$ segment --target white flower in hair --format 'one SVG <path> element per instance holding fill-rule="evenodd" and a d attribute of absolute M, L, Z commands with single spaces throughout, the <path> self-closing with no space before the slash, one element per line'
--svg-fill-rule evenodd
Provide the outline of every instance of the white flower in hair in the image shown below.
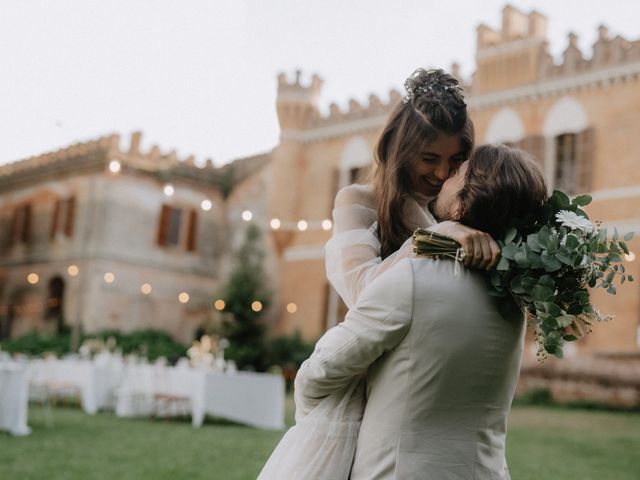
<path fill-rule="evenodd" d="M 579 230 L 585 233 L 590 233 L 594 231 L 594 225 L 586 218 L 571 211 L 564 210 L 560 210 L 555 216 L 557 221 L 561 223 L 561 225 L 569 228 L 572 230 Z"/>

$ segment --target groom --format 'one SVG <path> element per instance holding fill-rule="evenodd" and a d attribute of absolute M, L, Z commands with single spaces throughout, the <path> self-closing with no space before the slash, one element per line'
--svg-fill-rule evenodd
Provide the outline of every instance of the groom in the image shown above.
<path fill-rule="evenodd" d="M 367 402 L 360 430 L 351 476 L 353 480 L 399 479 L 477 480 L 509 478 L 504 455 L 507 418 L 517 382 L 525 328 L 523 317 L 503 318 L 486 287 L 485 278 L 481 272 L 462 269 L 457 275 L 454 271 L 454 262 L 446 259 L 406 258 L 373 281 L 363 292 L 343 323 L 328 331 L 319 341 L 313 354 L 302 366 L 295 381 L 296 398 L 302 401 L 302 412 L 307 411 L 329 394 L 339 391 L 359 376 L 367 373 Z M 455 175 L 446 181 L 432 208 L 439 220 L 454 220 L 498 236 L 510 220 L 530 213 L 542 204 L 546 197 L 546 183 L 535 162 L 523 152 L 502 146 L 481 146 Z"/>

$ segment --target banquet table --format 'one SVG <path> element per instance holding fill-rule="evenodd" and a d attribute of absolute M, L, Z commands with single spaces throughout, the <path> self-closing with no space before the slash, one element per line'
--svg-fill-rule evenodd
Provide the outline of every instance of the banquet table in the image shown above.
<path fill-rule="evenodd" d="M 27 435 L 32 432 L 27 425 L 28 409 L 28 398 L 30 369 L 28 364 L 20 362 L 3 362 L 0 362 L 0 430 L 4 430 L 9 432 L 14 435 Z"/>
<path fill-rule="evenodd" d="M 190 414 L 194 417 L 194 412 L 202 411 L 202 390 L 204 373 L 200 370 L 187 367 L 173 367 L 162 365 L 140 364 L 127 364 L 124 369 L 121 383 L 117 391 L 116 415 L 121 417 L 144 416 L 170 416 Z"/>
<path fill-rule="evenodd" d="M 79 396 L 83 410 L 87 413 L 94 414 L 100 409 L 113 407 L 114 399 L 114 391 L 119 383 L 122 370 L 122 359 L 116 356 L 111 357 L 105 356 L 93 360 L 80 358 L 66 358 L 60 359 L 54 358 L 40 359 L 32 361 L 32 373 L 31 377 L 32 397 L 41 396 L 43 391 L 45 396 L 56 395 L 60 392 L 65 396 L 75 393 Z"/>
<path fill-rule="evenodd" d="M 246 372 L 223 372 L 202 368 L 141 364 L 126 365 L 117 396 L 116 415 L 121 417 L 140 416 L 167 416 L 191 414 L 193 427 L 200 427 L 208 414 L 256 427 L 270 429 L 280 429 L 284 427 L 285 382 L 281 376 L 262 373 Z"/>
<path fill-rule="evenodd" d="M 193 425 L 197 427 L 202 424 L 205 414 L 209 414 L 255 427 L 269 429 L 284 429 L 285 393 L 285 382 L 282 376 L 263 373 L 247 372 L 240 371 L 232 373 L 214 372 L 206 372 L 204 381 L 202 409 L 194 410 Z"/>

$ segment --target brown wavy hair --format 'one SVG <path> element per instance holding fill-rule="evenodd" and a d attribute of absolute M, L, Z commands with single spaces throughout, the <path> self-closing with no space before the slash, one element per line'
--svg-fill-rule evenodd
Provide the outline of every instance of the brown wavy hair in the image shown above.
<path fill-rule="evenodd" d="M 458 193 L 459 206 L 458 217 L 460 222 L 470 227 L 487 232 L 497 239 L 501 237 L 508 226 L 515 220 L 536 214 L 548 198 L 548 192 L 545 178 L 537 162 L 526 151 L 501 145 L 482 145 L 473 152 L 467 166 L 464 185 Z"/>
<path fill-rule="evenodd" d="M 434 70 L 417 69 L 406 81 L 407 96 L 395 106 L 388 118 L 374 150 L 375 168 L 373 175 L 373 189 L 378 218 L 378 233 L 381 243 L 381 257 L 385 258 L 398 249 L 413 232 L 403 217 L 403 207 L 408 197 L 412 194 L 410 172 L 410 168 L 420 152 L 440 134 L 459 135 L 466 160 L 473 148 L 474 138 L 473 124 L 468 115 L 461 87 L 454 77 L 440 69 Z"/>

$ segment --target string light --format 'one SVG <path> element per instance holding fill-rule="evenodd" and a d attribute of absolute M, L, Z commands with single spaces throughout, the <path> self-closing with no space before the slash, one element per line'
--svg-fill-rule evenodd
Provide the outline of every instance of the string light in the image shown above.
<path fill-rule="evenodd" d="M 144 283 L 141 287 L 141 289 L 142 293 L 146 295 L 150 294 L 152 290 L 152 286 L 150 284 L 146 283 Z"/>
<path fill-rule="evenodd" d="M 295 313 L 297 310 L 297 305 L 294 303 L 288 303 L 286 307 L 287 311 L 290 313 Z"/>
<path fill-rule="evenodd" d="M 112 173 L 116 174 L 120 172 L 121 168 L 121 163 L 117 160 L 112 160 L 109 164 L 109 169 Z"/>
<path fill-rule="evenodd" d="M 252 310 L 255 312 L 259 312 L 262 310 L 263 306 L 261 302 L 259 301 L 254 301 L 251 305 Z"/>
<path fill-rule="evenodd" d="M 322 221 L 322 229 L 326 231 L 326 230 L 330 230 L 332 227 L 332 221 L 327 219 L 326 219 Z"/>
<path fill-rule="evenodd" d="M 173 186 L 174 185 L 167 183 L 169 184 L 165 184 L 163 191 L 166 196 L 171 196 L 174 194 L 175 190 Z"/>
<path fill-rule="evenodd" d="M 207 211 L 211 210 L 212 206 L 212 202 L 210 200 L 206 199 L 201 202 L 201 206 L 202 210 Z"/>
<path fill-rule="evenodd" d="M 630 251 L 629 253 L 624 255 L 624 257 L 625 261 L 632 262 L 634 261 L 636 257 L 635 253 Z"/>
<path fill-rule="evenodd" d="M 30 284 L 34 285 L 38 283 L 39 282 L 39 278 L 38 274 L 34 273 L 30 273 L 27 278 L 27 280 Z"/>
<path fill-rule="evenodd" d="M 242 219 L 247 222 L 251 220 L 253 217 L 253 216 L 252 212 L 248 210 L 244 210 L 242 213 Z"/>
<path fill-rule="evenodd" d="M 300 231 L 304 231 L 307 230 L 308 226 L 308 225 L 307 221 L 303 220 L 299 220 L 301 221 L 298 221 L 297 226 Z"/>
<path fill-rule="evenodd" d="M 106 283 L 113 283 L 115 280 L 115 276 L 112 272 L 108 272 L 104 274 L 104 279 Z"/>
<path fill-rule="evenodd" d="M 73 265 L 69 265 L 69 266 L 67 269 L 68 274 L 73 277 L 73 276 L 77 276 L 79 272 L 79 270 L 77 266 L 72 264 Z"/>
<path fill-rule="evenodd" d="M 276 230 L 280 228 L 281 224 L 280 220 L 278 218 L 274 218 L 270 220 L 270 225 L 272 229 Z"/>
<path fill-rule="evenodd" d="M 188 302 L 190 297 L 189 296 L 186 292 L 181 292 L 178 297 L 180 303 L 185 304 Z"/>
<path fill-rule="evenodd" d="M 226 305 L 223 299 L 218 299 L 214 302 L 214 306 L 216 310 L 220 311 L 224 309 Z"/>

